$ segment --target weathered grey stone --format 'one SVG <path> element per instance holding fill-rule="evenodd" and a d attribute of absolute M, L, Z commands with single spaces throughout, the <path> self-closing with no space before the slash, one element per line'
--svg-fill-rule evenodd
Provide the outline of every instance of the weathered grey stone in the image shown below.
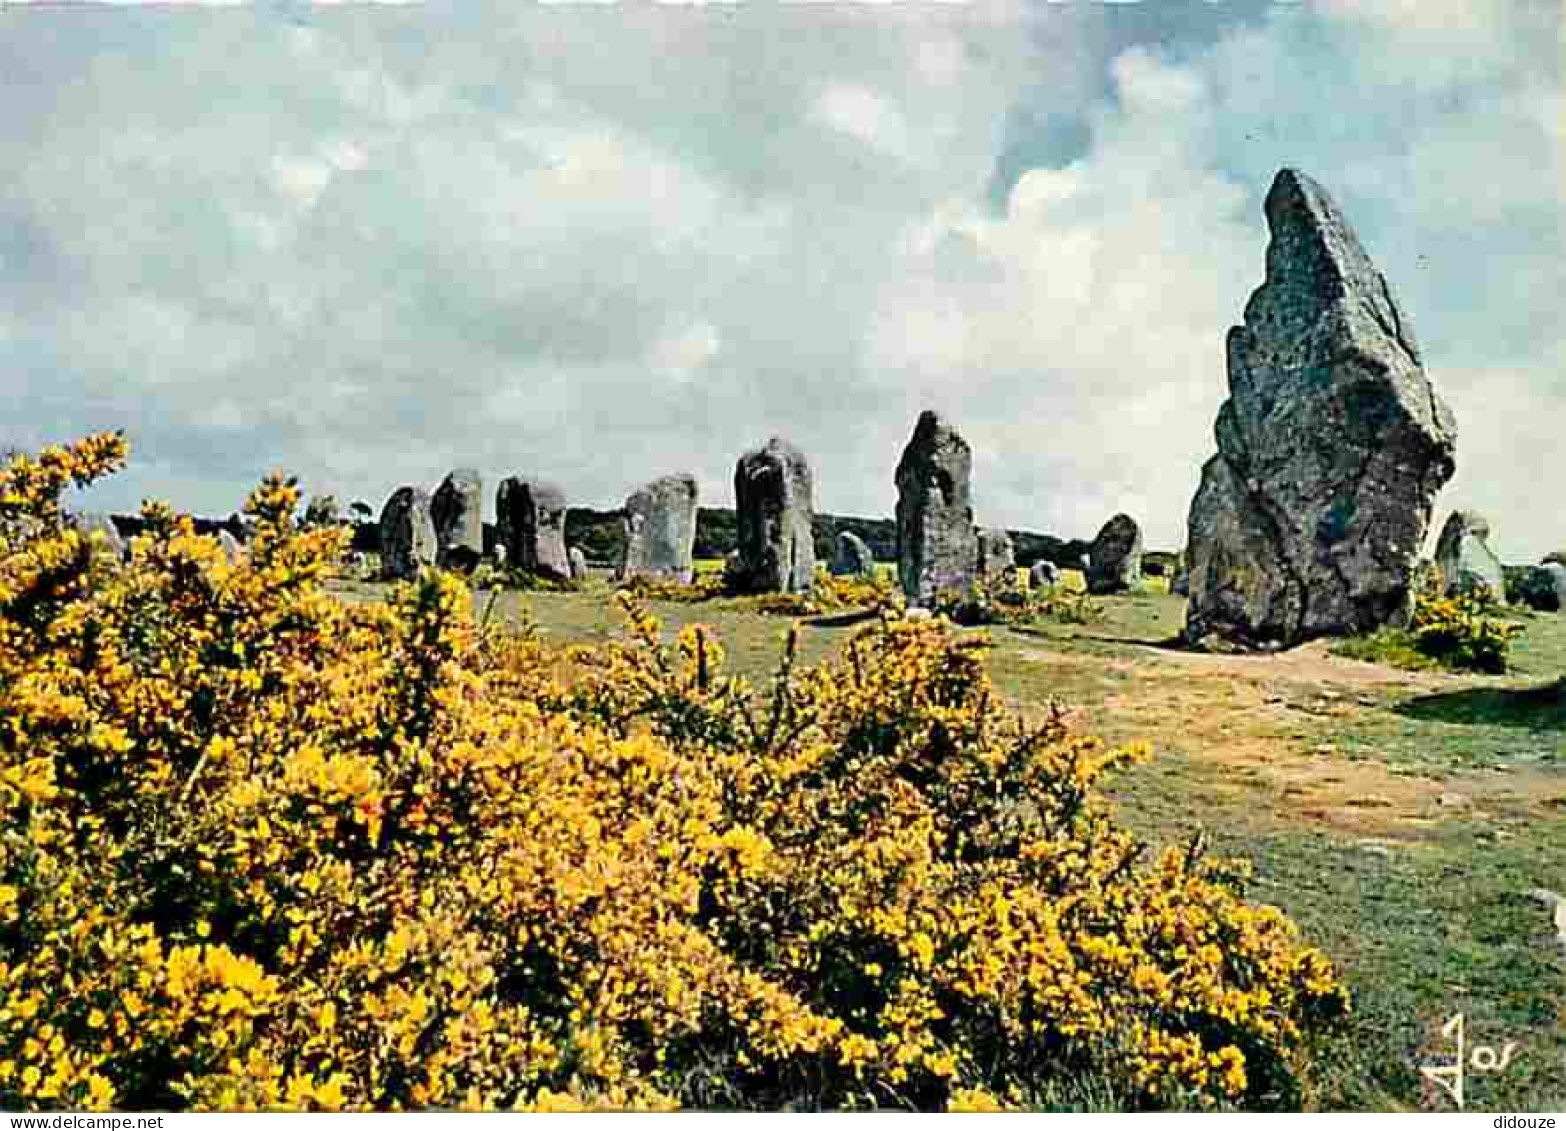
<path fill-rule="evenodd" d="M 482 482 L 477 471 L 469 467 L 451 471 L 438 487 L 431 501 L 430 512 L 436 531 L 438 548 L 437 563 L 443 566 L 467 571 L 475 567 L 483 553 Z"/>
<path fill-rule="evenodd" d="M 259 524 L 255 515 L 241 512 L 232 512 L 222 524 L 240 544 L 247 545 L 254 540 Z"/>
<path fill-rule="evenodd" d="M 582 580 L 588 578 L 588 563 L 584 552 L 580 547 L 574 546 L 568 549 L 568 560 L 571 580 Z"/>
<path fill-rule="evenodd" d="M 303 529 L 319 529 L 340 525 L 343 521 L 335 495 L 330 494 L 313 495 L 306 508 L 300 524 Z"/>
<path fill-rule="evenodd" d="M 923 412 L 897 466 L 895 480 L 899 494 L 896 513 L 899 578 L 909 602 L 926 606 L 942 593 L 966 596 L 973 586 L 978 549 L 971 505 L 971 449 L 964 439 L 934 412 Z"/>
<path fill-rule="evenodd" d="M 808 593 L 814 585 L 815 563 L 813 532 L 813 477 L 807 460 L 801 452 L 783 439 L 773 437 L 763 446 L 742 455 L 735 466 L 734 481 L 736 509 L 738 568 L 734 582 L 745 591 Z"/>
<path fill-rule="evenodd" d="M 1158 577 L 1170 579 L 1178 572 L 1181 563 L 1182 555 L 1178 553 L 1145 550 L 1141 559 L 1141 574 L 1144 579 Z"/>
<path fill-rule="evenodd" d="M 447 548 L 444 558 L 444 568 L 464 574 L 471 574 L 480 564 L 483 558 L 468 544 L 458 544 Z"/>
<path fill-rule="evenodd" d="M 115 561 L 125 561 L 128 555 L 128 543 L 120 533 L 109 515 L 102 512 L 76 512 L 67 515 L 66 520 L 81 534 L 89 538 L 99 536 L 105 555 Z"/>
<path fill-rule="evenodd" d="M 976 569 L 986 584 L 992 588 L 1013 586 L 1016 582 L 1015 569 L 1015 547 L 1010 534 L 1002 528 L 982 528 L 976 531 L 977 551 Z"/>
<path fill-rule="evenodd" d="M 572 577 L 571 564 L 565 541 L 565 523 L 568 509 L 564 493 L 557 485 L 524 476 L 512 476 L 503 480 L 496 491 L 497 546 L 504 547 L 507 566 L 540 576 L 563 580 Z"/>
<path fill-rule="evenodd" d="M 1566 610 L 1566 565 L 1558 561 L 1552 560 L 1541 567 L 1550 578 L 1556 597 L 1556 610 Z"/>
<path fill-rule="evenodd" d="M 1537 566 L 1505 567 L 1506 597 L 1508 602 L 1541 612 L 1557 612 L 1566 607 L 1566 566 L 1553 561 Z"/>
<path fill-rule="evenodd" d="M 1358 633 L 1405 621 L 1411 607 L 1411 582 L 1436 493 L 1454 473 L 1456 423 L 1426 377 L 1408 319 L 1327 193 L 1305 175 L 1286 168 L 1275 178 L 1264 208 L 1271 232 L 1264 284 L 1249 298 L 1243 323 L 1228 333 L 1228 397 L 1215 423 L 1218 452 L 1205 466 L 1189 515 L 1187 637 L 1194 642 L 1211 636 L 1241 648 L 1288 646 L 1317 636 Z"/>
<path fill-rule="evenodd" d="M 1122 513 L 1114 516 L 1101 528 L 1090 548 L 1086 582 L 1088 593 L 1097 595 L 1124 592 L 1140 582 L 1143 538 L 1139 525 L 1128 515 Z"/>
<path fill-rule="evenodd" d="M 229 565 L 237 565 L 246 558 L 247 552 L 243 544 L 226 528 L 220 528 L 217 533 L 218 542 L 224 553 Z"/>
<path fill-rule="evenodd" d="M 694 477 L 688 474 L 676 474 L 654 480 L 628 496 L 624 507 L 625 547 L 619 577 L 624 580 L 639 576 L 690 584 L 694 571 L 692 558 L 695 537 L 698 488 Z"/>
<path fill-rule="evenodd" d="M 1060 581 L 1060 572 L 1054 563 L 1045 559 L 1040 559 L 1033 564 L 1029 571 L 1029 580 L 1031 587 L 1038 589 L 1056 587 Z"/>
<path fill-rule="evenodd" d="M 834 556 L 830 568 L 832 575 L 870 579 L 876 576 L 875 561 L 870 547 L 856 534 L 851 531 L 840 531 L 837 536 Z"/>
<path fill-rule="evenodd" d="M 1458 510 L 1452 513 L 1444 525 L 1437 543 L 1434 561 L 1441 572 L 1444 590 L 1448 595 L 1486 593 L 1497 601 L 1505 601 L 1505 580 L 1502 564 L 1487 545 L 1490 529 L 1487 520 L 1475 512 Z"/>
<path fill-rule="evenodd" d="M 431 501 L 428 493 L 419 487 L 403 486 L 393 493 L 384 505 L 379 520 L 379 529 L 383 577 L 390 579 L 409 579 L 415 577 L 421 569 L 436 564 L 439 543 L 431 513 Z"/>

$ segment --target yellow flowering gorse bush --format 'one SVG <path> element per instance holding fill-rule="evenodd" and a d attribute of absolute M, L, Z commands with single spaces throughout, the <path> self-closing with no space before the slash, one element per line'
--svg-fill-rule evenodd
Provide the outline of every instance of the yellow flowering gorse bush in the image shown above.
<path fill-rule="evenodd" d="M 1313 1039 L 1348 1003 L 1331 965 L 1279 911 L 1243 900 L 1238 869 L 1186 848 L 1150 859 L 1093 795 L 1102 773 L 1146 753 L 1073 735 L 1057 720 L 1025 729 L 1000 706 L 983 670 L 983 643 L 888 613 L 852 638 L 835 664 L 798 669 L 790 633 L 776 678 L 758 689 L 724 673 L 722 648 L 706 629 L 688 628 L 670 647 L 635 596 L 622 594 L 628 630 L 621 643 L 571 652 L 564 670 L 529 633 L 478 628 L 462 581 L 433 572 L 374 606 L 340 604 L 319 583 L 342 548 L 340 528 L 296 529 L 297 490 L 276 476 L 250 498 L 257 533 L 240 562 L 156 504 L 125 568 L 60 520 L 59 491 L 114 470 L 126 455 L 119 437 L 102 436 L 14 461 L 0 475 L 0 1099 L 5 1108 L 484 1108 L 884 1106 L 978 1110 L 1032 1102 L 1049 1087 L 1088 1073 L 1113 1081 L 1127 1105 L 1293 1102 Z"/>
<path fill-rule="evenodd" d="M 1439 569 L 1432 569 L 1414 598 L 1410 629 L 1414 648 L 1440 665 L 1453 669 L 1500 673 L 1506 671 L 1507 655 L 1511 642 L 1522 630 L 1522 625 L 1497 619 L 1493 616 L 1499 603 L 1490 590 L 1481 586 L 1468 592 L 1446 593 Z"/>
<path fill-rule="evenodd" d="M 689 604 L 725 599 L 756 612 L 769 615 L 800 617 L 854 610 L 866 610 L 902 604 L 902 599 L 889 577 L 865 578 L 833 575 L 819 565 L 809 593 L 788 592 L 755 594 L 739 588 L 723 572 L 698 572 L 689 584 L 645 576 L 634 576 L 623 583 L 622 589 L 637 599 Z"/>

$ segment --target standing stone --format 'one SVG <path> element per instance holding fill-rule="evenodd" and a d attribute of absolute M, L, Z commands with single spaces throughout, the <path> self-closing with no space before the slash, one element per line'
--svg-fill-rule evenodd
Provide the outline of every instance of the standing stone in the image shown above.
<path fill-rule="evenodd" d="M 1060 583 L 1060 571 L 1054 563 L 1046 559 L 1040 559 L 1033 564 L 1029 572 L 1030 585 L 1036 589 L 1053 588 Z"/>
<path fill-rule="evenodd" d="M 1455 471 L 1455 421 L 1427 379 L 1407 316 L 1325 190 L 1303 174 L 1285 168 L 1275 179 L 1264 206 L 1271 233 L 1264 284 L 1249 298 L 1243 325 L 1230 329 L 1227 343 L 1229 395 L 1216 420 L 1217 454 L 1207 462 L 1189 514 L 1187 638 L 1194 642 L 1212 635 L 1236 647 L 1280 647 L 1321 636 L 1359 633 L 1405 622 L 1412 605 L 1411 584 L 1436 494 Z"/>
<path fill-rule="evenodd" d="M 981 528 L 976 533 L 978 554 L 977 570 L 987 586 L 994 588 L 1012 588 L 1015 583 L 1015 550 L 1013 541 L 1007 530 L 996 528 Z"/>
<path fill-rule="evenodd" d="M 420 488 L 405 485 L 393 493 L 383 507 L 379 520 L 383 576 L 389 579 L 409 579 L 415 577 L 421 569 L 435 564 L 438 551 L 438 541 L 431 513 L 430 495 Z"/>
<path fill-rule="evenodd" d="M 899 580 L 911 604 L 927 606 L 941 593 L 953 593 L 965 599 L 974 581 L 978 549 L 971 505 L 971 449 L 961 436 L 932 411 L 923 412 L 897 466 L 895 480 L 899 495 L 896 514 Z"/>
<path fill-rule="evenodd" d="M 1086 582 L 1089 594 L 1100 595 L 1128 591 L 1141 580 L 1142 532 L 1134 519 L 1122 513 L 1111 518 L 1098 533 L 1090 548 Z"/>
<path fill-rule="evenodd" d="M 525 477 L 504 478 L 497 491 L 497 547 L 503 547 L 508 566 L 539 576 L 562 580 L 572 577 L 572 568 L 565 541 L 565 523 L 568 510 L 563 490 L 554 484 Z"/>
<path fill-rule="evenodd" d="M 742 560 L 738 549 L 727 551 L 723 559 L 722 576 L 725 587 L 732 590 L 742 588 L 744 580 L 744 570 Z"/>
<path fill-rule="evenodd" d="M 67 515 L 67 521 L 83 536 L 91 538 L 96 534 L 100 536 L 106 556 L 117 562 L 127 559 L 128 549 L 126 541 L 119 532 L 111 517 L 104 512 L 79 512 Z"/>
<path fill-rule="evenodd" d="M 1556 600 L 1555 609 L 1560 610 L 1566 610 L 1566 565 L 1556 560 L 1550 559 L 1541 568 L 1549 578 L 1553 588 Z"/>
<path fill-rule="evenodd" d="M 762 447 L 743 454 L 735 465 L 734 482 L 739 563 L 736 580 L 739 587 L 750 592 L 809 593 L 814 585 L 815 565 L 813 533 L 813 477 L 805 456 L 784 440 L 774 437 Z"/>
<path fill-rule="evenodd" d="M 623 580 L 641 576 L 689 585 L 694 575 L 693 554 L 696 526 L 698 488 L 694 477 L 688 474 L 676 474 L 657 479 L 640 488 L 627 498 L 624 508 L 625 546 L 619 577 Z"/>
<path fill-rule="evenodd" d="M 246 558 L 246 550 L 239 540 L 226 528 L 220 528 L 217 533 L 217 539 L 229 565 L 236 565 Z"/>
<path fill-rule="evenodd" d="M 1502 564 L 1486 543 L 1491 530 L 1486 519 L 1474 512 L 1460 510 L 1452 513 L 1443 527 L 1437 543 L 1435 561 L 1441 572 L 1445 594 L 1486 594 L 1498 601 L 1505 601 L 1505 579 Z"/>
<path fill-rule="evenodd" d="M 856 534 L 851 531 L 840 531 L 837 536 L 834 556 L 829 570 L 833 575 L 866 579 L 873 579 L 876 574 L 874 558 L 870 547 Z"/>
<path fill-rule="evenodd" d="M 1543 612 L 1555 612 L 1561 610 L 1566 599 L 1566 567 L 1556 562 L 1538 566 L 1507 567 L 1504 573 L 1506 584 L 1506 600 L 1512 604 Z"/>
<path fill-rule="evenodd" d="M 438 547 L 437 560 L 442 566 L 466 571 L 475 567 L 483 554 L 482 483 L 477 470 L 465 468 L 451 471 L 437 488 L 430 505 L 430 513 L 436 530 Z"/>
<path fill-rule="evenodd" d="M 588 578 L 588 566 L 585 554 L 580 547 L 574 546 L 568 549 L 568 561 L 571 580 L 579 581 Z"/>
<path fill-rule="evenodd" d="M 250 513 L 232 512 L 224 521 L 222 525 L 240 544 L 245 545 L 253 541 L 258 529 L 258 519 Z"/>

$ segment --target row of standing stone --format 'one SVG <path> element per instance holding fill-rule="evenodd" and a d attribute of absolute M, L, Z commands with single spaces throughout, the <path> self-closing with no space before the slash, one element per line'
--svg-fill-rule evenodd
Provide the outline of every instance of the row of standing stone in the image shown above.
<path fill-rule="evenodd" d="M 965 595 L 980 581 L 991 587 L 1009 587 L 1014 583 L 1016 566 L 1013 540 L 1005 530 L 979 527 L 975 522 L 972 501 L 972 450 L 962 436 L 936 412 L 923 412 L 898 464 L 895 478 L 898 494 L 896 521 L 899 579 L 903 590 L 913 605 L 928 607 L 944 594 Z M 1140 579 L 1143 539 L 1140 527 L 1130 516 L 1118 514 L 1102 527 L 1082 564 L 1089 592 L 1104 594 L 1129 590 Z M 1052 562 L 1039 561 L 1029 570 L 1028 581 L 1037 588 L 1059 583 L 1059 572 Z"/>
<path fill-rule="evenodd" d="M 1319 184 L 1297 170 L 1283 169 L 1275 179 L 1263 207 L 1270 230 L 1264 279 L 1226 339 L 1229 392 L 1215 423 L 1216 452 L 1207 462 L 1187 517 L 1187 541 L 1177 588 L 1188 595 L 1185 637 L 1266 650 L 1315 637 L 1367 632 L 1409 619 L 1415 573 L 1436 496 L 1456 469 L 1456 421 L 1430 382 L 1408 317 L 1338 207 Z M 932 411 L 922 415 L 896 469 L 898 572 L 909 601 L 920 606 L 1013 568 L 1009 537 L 975 527 L 971 502 L 972 453 L 965 441 Z M 805 589 L 813 572 L 809 468 L 796 448 L 777 440 L 742 457 L 734 479 L 740 536 L 734 575 L 752 588 Z M 689 475 L 656 481 L 627 500 L 624 578 L 647 572 L 690 580 L 697 486 Z M 1089 591 L 1106 592 L 1134 584 L 1141 553 L 1141 531 L 1123 514 L 1101 530 L 1087 565 Z M 1458 587 L 1477 576 L 1489 589 L 1505 590 L 1497 561 L 1481 561 L 1484 537 L 1471 515 L 1458 515 L 1442 559 Z M 425 537 L 437 558 L 448 554 L 438 515 L 431 535 L 392 530 L 394 547 Z"/>
<path fill-rule="evenodd" d="M 898 569 L 902 588 L 912 603 L 927 606 L 943 593 L 967 594 L 978 580 L 992 586 L 1012 586 L 1016 577 L 1015 546 L 1007 531 L 976 526 L 971 503 L 972 454 L 969 444 L 933 411 L 923 413 L 896 469 Z M 749 592 L 809 592 L 815 578 L 813 474 L 805 454 L 786 440 L 775 438 L 739 457 L 734 474 L 737 547 L 726 568 L 734 588 Z M 447 476 L 432 495 L 415 486 L 401 486 L 387 501 L 379 518 L 384 575 L 406 579 L 430 564 L 469 572 L 483 558 L 482 481 L 476 470 L 459 468 Z M 626 545 L 617 578 L 645 577 L 688 584 L 693 579 L 698 487 L 693 475 L 679 474 L 657 478 L 630 494 L 622 509 Z M 566 495 L 556 484 L 515 476 L 502 480 L 496 496 L 498 562 L 541 576 L 564 580 L 585 576 L 587 565 L 581 549 L 565 545 Z M 1129 516 L 1117 515 L 1101 531 L 1083 565 L 1091 592 L 1104 593 L 1130 588 L 1138 580 L 1143 543 L 1140 528 Z M 852 532 L 842 532 L 829 570 L 837 575 L 872 576 L 876 566 L 868 546 Z M 1029 574 L 1032 585 L 1056 585 L 1060 576 L 1052 562 L 1037 562 Z"/>
<path fill-rule="evenodd" d="M 1284 168 L 1273 181 L 1264 209 L 1270 232 L 1265 275 L 1227 339 L 1228 396 L 1215 421 L 1216 452 L 1206 463 L 1188 515 L 1186 547 L 1173 589 L 1188 596 L 1185 636 L 1194 643 L 1209 637 L 1245 648 L 1276 648 L 1319 636 L 1360 633 L 1408 621 L 1416 571 L 1436 496 L 1456 470 L 1456 422 L 1427 377 L 1409 318 L 1327 191 L 1303 173 Z M 1004 531 L 979 529 L 972 520 L 970 447 L 939 415 L 923 413 L 896 469 L 898 571 L 903 590 L 916 606 L 1015 574 L 1012 541 Z M 776 438 L 739 459 L 734 480 L 739 540 L 730 575 L 738 586 L 758 592 L 807 590 L 814 577 L 812 475 L 803 454 Z M 407 578 L 427 564 L 471 570 L 484 554 L 480 477 L 459 469 L 430 494 L 403 486 L 387 501 L 380 518 L 384 573 Z M 698 486 L 691 475 L 655 479 L 625 500 L 625 552 L 617 574 L 691 581 Z M 542 575 L 569 579 L 586 573 L 585 558 L 564 543 L 565 497 L 555 485 L 514 476 L 502 482 L 497 497 L 500 561 Z M 1508 580 L 1487 544 L 1488 522 L 1459 510 L 1444 527 L 1436 556 L 1449 592 L 1484 590 L 1504 600 Z M 1114 592 L 1134 586 L 1140 571 L 1142 535 L 1133 519 L 1117 514 L 1100 532 L 1084 565 L 1090 593 Z M 1566 607 L 1566 554 L 1553 554 L 1518 578 L 1524 593 L 1536 590 L 1539 607 Z M 839 539 L 834 572 L 868 574 L 875 566 L 862 542 L 847 533 Z M 80 516 L 79 525 L 96 524 L 112 547 L 120 544 L 113 523 L 104 516 Z M 1052 583 L 1049 564 L 1039 563 L 1032 580 Z M 236 558 L 240 543 L 222 530 L 225 551 Z"/>
<path fill-rule="evenodd" d="M 757 591 L 808 591 L 814 576 L 812 475 L 804 456 L 786 442 L 775 439 L 740 458 L 735 477 L 740 543 L 740 584 Z M 449 474 L 432 495 L 417 486 L 401 486 L 385 503 L 380 518 L 383 575 L 391 579 L 407 579 L 428 565 L 470 571 L 483 557 L 482 483 L 476 470 L 462 468 Z M 622 579 L 644 577 L 687 584 L 693 579 L 698 487 L 693 475 L 675 474 L 654 479 L 629 495 L 622 510 L 626 546 L 616 575 Z M 565 546 L 566 498 L 558 485 L 516 476 L 503 480 L 496 495 L 497 529 L 496 559 L 502 564 L 554 579 L 581 578 L 588 564 L 580 548 Z"/>
<path fill-rule="evenodd" d="M 432 495 L 417 486 L 401 486 L 386 501 L 379 520 L 383 575 L 390 579 L 406 579 L 432 564 L 468 573 L 483 559 L 482 479 L 474 469 L 456 469 L 447 476 Z M 566 548 L 564 529 L 567 506 L 563 491 L 555 484 L 513 475 L 502 480 L 497 491 L 497 561 L 542 576 L 562 580 L 586 575 L 586 560 L 579 548 Z"/>

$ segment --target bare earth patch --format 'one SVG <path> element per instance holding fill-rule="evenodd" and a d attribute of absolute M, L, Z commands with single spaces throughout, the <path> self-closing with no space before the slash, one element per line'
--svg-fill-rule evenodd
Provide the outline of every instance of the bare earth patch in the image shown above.
<path fill-rule="evenodd" d="M 1248 819 L 1323 826 L 1356 836 L 1413 841 L 1444 819 L 1488 817 L 1558 819 L 1566 786 L 1559 772 L 1515 766 L 1504 773 L 1474 773 L 1457 782 L 1409 772 L 1377 761 L 1344 757 L 1332 735 L 1346 715 L 1384 709 L 1396 698 L 1490 685 L 1497 681 L 1442 673 L 1410 672 L 1331 655 L 1328 642 L 1315 642 L 1283 653 L 1258 655 L 1196 653 L 1136 644 L 1137 659 L 1042 648 L 1022 649 L 1016 659 L 1079 693 L 1063 697 L 1070 713 L 1093 728 L 1144 737 L 1158 749 L 1177 749 L 1198 766 L 1209 769 L 1204 785 L 1216 809 L 1243 808 Z"/>
<path fill-rule="evenodd" d="M 1402 687 L 1411 690 L 1435 690 L 1465 684 L 1465 677 L 1440 673 L 1404 671 L 1373 663 L 1331 655 L 1329 641 L 1312 642 L 1284 652 L 1252 655 L 1209 653 L 1144 646 L 1150 659 L 1211 675 L 1302 684 L 1330 685 L 1347 688 L 1362 687 Z"/>

